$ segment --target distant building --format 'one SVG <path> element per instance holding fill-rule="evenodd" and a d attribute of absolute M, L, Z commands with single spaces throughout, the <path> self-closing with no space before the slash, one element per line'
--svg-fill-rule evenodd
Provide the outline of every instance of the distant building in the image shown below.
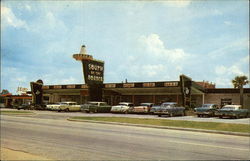
<path fill-rule="evenodd" d="M 27 103 L 31 103 L 32 99 L 32 96 L 26 95 L 17 95 L 8 94 L 4 95 L 1 95 L 1 98 L 3 98 L 3 102 L 2 102 L 4 105 L 4 107 L 14 108 L 12 107 L 16 106 Z"/>

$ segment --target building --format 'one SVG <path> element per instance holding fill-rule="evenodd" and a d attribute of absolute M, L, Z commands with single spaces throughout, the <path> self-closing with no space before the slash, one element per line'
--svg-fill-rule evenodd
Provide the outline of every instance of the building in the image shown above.
<path fill-rule="evenodd" d="M 4 107 L 10 107 L 14 108 L 12 107 L 17 106 L 24 104 L 30 104 L 32 100 L 32 96 L 27 95 L 27 94 L 20 95 L 4 94 L 6 95 L 1 95 L 1 97 L 3 100 L 3 102 L 0 102 L 4 104 L 3 108 Z"/>
<path fill-rule="evenodd" d="M 107 102 L 111 105 L 115 105 L 123 101 L 133 102 L 136 105 L 143 102 L 151 102 L 157 104 L 168 101 L 179 102 L 177 103 L 182 104 L 183 98 L 183 93 L 181 85 L 181 81 L 166 81 L 164 82 L 138 82 L 116 83 L 109 83 L 103 84 L 102 93 L 103 97 L 103 101 Z M 191 107 L 196 107 L 201 105 L 205 103 L 213 103 L 222 106 L 226 104 L 240 104 L 240 93 L 239 89 L 229 88 L 215 88 L 215 85 L 210 84 L 206 82 L 203 83 L 192 81 L 190 89 L 190 103 Z M 70 84 L 66 85 L 45 85 L 42 87 L 44 95 L 44 100 L 48 103 L 52 103 L 64 101 L 75 101 L 80 104 L 86 103 L 88 100 L 89 91 L 88 93 L 88 85 L 84 84 Z M 244 88 L 244 107 L 250 107 L 250 88 Z"/>

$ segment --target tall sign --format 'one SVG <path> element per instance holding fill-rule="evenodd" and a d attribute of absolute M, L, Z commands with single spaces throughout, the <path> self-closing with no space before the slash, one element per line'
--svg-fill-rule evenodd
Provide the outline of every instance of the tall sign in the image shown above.
<path fill-rule="evenodd" d="M 104 77 L 104 61 L 93 59 L 93 56 L 87 54 L 85 45 L 82 45 L 81 49 L 79 54 L 74 54 L 73 57 L 74 58 L 77 60 L 82 62 L 83 72 L 85 83 L 88 85 L 89 101 L 102 101 L 102 92 Z"/>
<path fill-rule="evenodd" d="M 82 60 L 83 70 L 84 75 L 85 83 L 89 85 L 94 84 L 103 84 L 103 80 L 104 66 L 104 62 L 100 61 L 90 60 Z"/>
<path fill-rule="evenodd" d="M 36 105 L 42 105 L 43 103 L 43 89 L 42 91 L 43 82 L 42 80 L 38 80 L 35 82 L 30 82 L 31 89 L 32 95 L 32 103 Z"/>
<path fill-rule="evenodd" d="M 192 83 L 192 79 L 184 75 L 180 75 L 180 82 L 182 97 L 182 105 L 185 107 L 191 107 L 191 91 Z"/>

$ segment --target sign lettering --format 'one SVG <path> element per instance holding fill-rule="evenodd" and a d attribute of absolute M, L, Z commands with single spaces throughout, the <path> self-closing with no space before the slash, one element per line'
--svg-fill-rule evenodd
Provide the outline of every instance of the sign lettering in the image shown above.
<path fill-rule="evenodd" d="M 83 67 L 84 73 L 85 83 L 88 84 L 102 84 L 104 80 L 103 78 L 104 68 L 104 63 L 103 61 L 91 60 L 82 60 Z"/>

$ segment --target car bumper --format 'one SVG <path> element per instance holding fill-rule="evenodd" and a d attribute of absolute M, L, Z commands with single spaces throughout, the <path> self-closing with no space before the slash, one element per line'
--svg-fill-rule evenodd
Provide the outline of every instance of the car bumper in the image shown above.
<path fill-rule="evenodd" d="M 171 114 L 167 111 L 157 111 L 155 112 L 154 113 L 154 114 L 161 115 L 167 115 Z"/>
<path fill-rule="evenodd" d="M 216 113 L 217 116 L 224 117 L 233 117 L 238 116 L 238 114 L 232 113 Z"/>
<path fill-rule="evenodd" d="M 212 112 L 195 112 L 195 114 L 200 115 L 212 115 L 214 113 Z"/>
<path fill-rule="evenodd" d="M 148 113 L 148 110 L 134 110 L 131 112 L 138 113 Z"/>

